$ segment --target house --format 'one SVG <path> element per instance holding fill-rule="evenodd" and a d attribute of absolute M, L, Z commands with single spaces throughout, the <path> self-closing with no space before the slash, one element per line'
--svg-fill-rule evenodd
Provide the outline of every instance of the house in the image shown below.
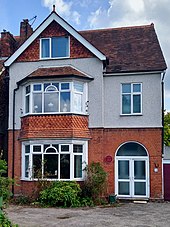
<path fill-rule="evenodd" d="M 108 174 L 108 194 L 113 193 L 117 194 L 119 198 L 134 199 L 163 199 L 162 184 L 162 99 L 162 86 L 166 65 L 153 24 L 150 25 L 82 31 L 77 31 L 53 10 L 33 33 L 28 21 L 24 21 L 26 25 L 22 30 L 25 35 L 23 39 L 14 36 L 16 49 L 4 62 L 6 77 L 9 81 L 8 152 L 8 170 L 9 176 L 17 178 L 20 186 L 13 186 L 13 194 L 30 194 L 34 190 L 38 178 L 44 178 L 50 180 L 69 180 L 84 181 L 84 167 L 93 161 L 100 162 Z"/>

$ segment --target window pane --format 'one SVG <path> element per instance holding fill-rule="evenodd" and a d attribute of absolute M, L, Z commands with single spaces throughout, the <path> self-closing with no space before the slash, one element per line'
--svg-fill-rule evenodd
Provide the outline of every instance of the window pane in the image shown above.
<path fill-rule="evenodd" d="M 60 111 L 63 112 L 69 112 L 70 110 L 70 92 L 61 92 L 60 95 Z"/>
<path fill-rule="evenodd" d="M 48 148 L 44 151 L 47 153 L 56 153 L 57 151 L 55 148 L 51 147 Z"/>
<path fill-rule="evenodd" d="M 117 156 L 147 156 L 147 153 L 143 146 L 142 146 L 137 143 L 130 142 L 128 143 L 127 143 L 121 146 L 119 149 L 117 153 Z"/>
<path fill-rule="evenodd" d="M 135 195 L 141 195 L 145 196 L 146 194 L 146 183 L 144 182 L 135 182 Z"/>
<path fill-rule="evenodd" d="M 56 93 L 45 93 L 44 96 L 44 112 L 58 112 L 58 100 L 59 100 L 58 96 L 58 92 L 54 92 Z"/>
<path fill-rule="evenodd" d="M 51 85 L 47 87 L 46 90 L 47 91 L 58 91 L 58 89 L 53 85 Z"/>
<path fill-rule="evenodd" d="M 25 153 L 30 153 L 30 145 L 26 145 L 25 148 Z"/>
<path fill-rule="evenodd" d="M 25 156 L 25 177 L 28 177 L 29 175 L 29 156 L 27 156 L 29 155 Z"/>
<path fill-rule="evenodd" d="M 36 91 L 41 91 L 41 84 L 36 84 L 33 86 L 33 90 Z"/>
<path fill-rule="evenodd" d="M 69 145 L 61 145 L 61 152 L 69 152 Z"/>
<path fill-rule="evenodd" d="M 122 93 L 131 93 L 131 84 L 122 84 Z"/>
<path fill-rule="evenodd" d="M 42 176 L 42 155 L 40 154 L 33 154 L 33 171 L 32 169 L 33 178 L 41 178 Z"/>
<path fill-rule="evenodd" d="M 51 56 L 53 57 L 57 57 L 57 38 L 52 38 L 51 40 L 52 44 L 52 48 L 51 49 L 52 53 Z"/>
<path fill-rule="evenodd" d="M 74 155 L 74 178 L 82 178 L 82 155 Z"/>
<path fill-rule="evenodd" d="M 146 177 L 145 162 L 146 161 L 134 161 L 134 178 L 137 179 L 145 179 Z"/>
<path fill-rule="evenodd" d="M 83 92 L 83 84 L 79 83 L 74 83 L 74 90 L 79 92 Z"/>
<path fill-rule="evenodd" d="M 119 182 L 118 185 L 118 194 L 121 195 L 129 195 L 130 194 L 129 183 L 130 182 Z"/>
<path fill-rule="evenodd" d="M 47 178 L 54 179 L 58 179 L 58 154 L 45 154 L 44 157 L 44 176 L 42 177 Z"/>
<path fill-rule="evenodd" d="M 122 112 L 123 114 L 127 114 L 131 113 L 131 95 L 122 95 Z"/>
<path fill-rule="evenodd" d="M 67 57 L 69 52 L 68 49 L 68 37 L 58 37 L 57 40 L 57 57 Z"/>
<path fill-rule="evenodd" d="M 26 97 L 26 101 L 25 106 L 26 104 L 25 108 L 25 112 L 28 113 L 29 113 L 29 108 L 30 96 L 28 94 Z"/>
<path fill-rule="evenodd" d="M 34 93 L 33 96 L 33 112 L 36 113 L 41 113 L 42 111 L 42 94 L 40 93 Z"/>
<path fill-rule="evenodd" d="M 73 148 L 73 152 L 76 153 L 83 153 L 83 145 L 75 145 L 74 143 Z"/>
<path fill-rule="evenodd" d="M 64 57 L 68 56 L 68 37 L 54 37 L 56 38 L 52 38 L 52 57 Z"/>
<path fill-rule="evenodd" d="M 68 90 L 69 88 L 69 83 L 61 83 L 61 90 Z"/>
<path fill-rule="evenodd" d="M 141 95 L 133 95 L 133 113 L 141 113 Z"/>
<path fill-rule="evenodd" d="M 82 94 L 77 93 L 77 95 L 75 92 L 74 97 L 74 111 L 77 112 L 82 112 Z"/>
<path fill-rule="evenodd" d="M 41 57 L 43 58 L 50 57 L 49 44 L 50 40 L 48 39 L 43 39 L 41 40 L 42 44 L 42 45 L 41 49 L 42 47 L 41 52 Z"/>
<path fill-rule="evenodd" d="M 127 160 L 119 160 L 118 163 L 118 178 L 121 179 L 129 179 L 129 161 Z"/>
<path fill-rule="evenodd" d="M 60 179 L 70 179 L 70 154 L 61 154 L 60 157 Z"/>
<path fill-rule="evenodd" d="M 30 85 L 29 85 L 27 86 L 26 87 L 26 94 L 30 93 Z"/>
<path fill-rule="evenodd" d="M 141 92 L 141 84 L 133 84 L 133 92 Z"/>
<path fill-rule="evenodd" d="M 41 146 L 39 145 L 34 145 L 33 148 L 33 152 L 41 152 Z"/>

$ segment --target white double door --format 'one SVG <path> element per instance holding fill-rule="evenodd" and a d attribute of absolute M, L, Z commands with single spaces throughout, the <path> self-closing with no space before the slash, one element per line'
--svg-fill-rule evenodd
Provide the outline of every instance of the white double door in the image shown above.
<path fill-rule="evenodd" d="M 141 157 L 117 157 L 116 162 L 116 186 L 115 191 L 118 197 L 124 197 L 129 198 L 127 197 L 134 198 L 148 198 L 149 196 L 149 165 L 148 158 Z"/>

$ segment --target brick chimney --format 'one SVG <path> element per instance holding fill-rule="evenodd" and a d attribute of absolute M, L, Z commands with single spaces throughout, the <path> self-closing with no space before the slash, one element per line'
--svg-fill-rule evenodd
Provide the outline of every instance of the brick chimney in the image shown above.
<path fill-rule="evenodd" d="M 0 47 L 0 57 L 8 57 L 12 54 L 14 53 L 16 46 L 16 41 L 11 33 L 4 30 L 5 31 L 1 32 Z"/>
<path fill-rule="evenodd" d="M 20 36 L 21 42 L 23 42 L 33 33 L 33 29 L 29 23 L 29 20 L 28 19 L 24 19 L 20 24 Z"/>

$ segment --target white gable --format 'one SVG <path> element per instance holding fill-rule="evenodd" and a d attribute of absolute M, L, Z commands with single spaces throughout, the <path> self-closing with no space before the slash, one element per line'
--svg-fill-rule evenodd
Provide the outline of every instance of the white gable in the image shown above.
<path fill-rule="evenodd" d="M 14 54 L 5 61 L 4 65 L 6 66 L 10 66 L 22 53 L 37 37 L 41 34 L 52 21 L 55 21 L 60 25 L 74 37 L 90 51 L 98 58 L 101 60 L 106 60 L 106 56 L 103 54 L 91 44 L 84 38 L 71 26 L 59 16 L 54 12 L 52 12 L 48 18 L 38 27 L 35 31 L 18 49 Z"/>

